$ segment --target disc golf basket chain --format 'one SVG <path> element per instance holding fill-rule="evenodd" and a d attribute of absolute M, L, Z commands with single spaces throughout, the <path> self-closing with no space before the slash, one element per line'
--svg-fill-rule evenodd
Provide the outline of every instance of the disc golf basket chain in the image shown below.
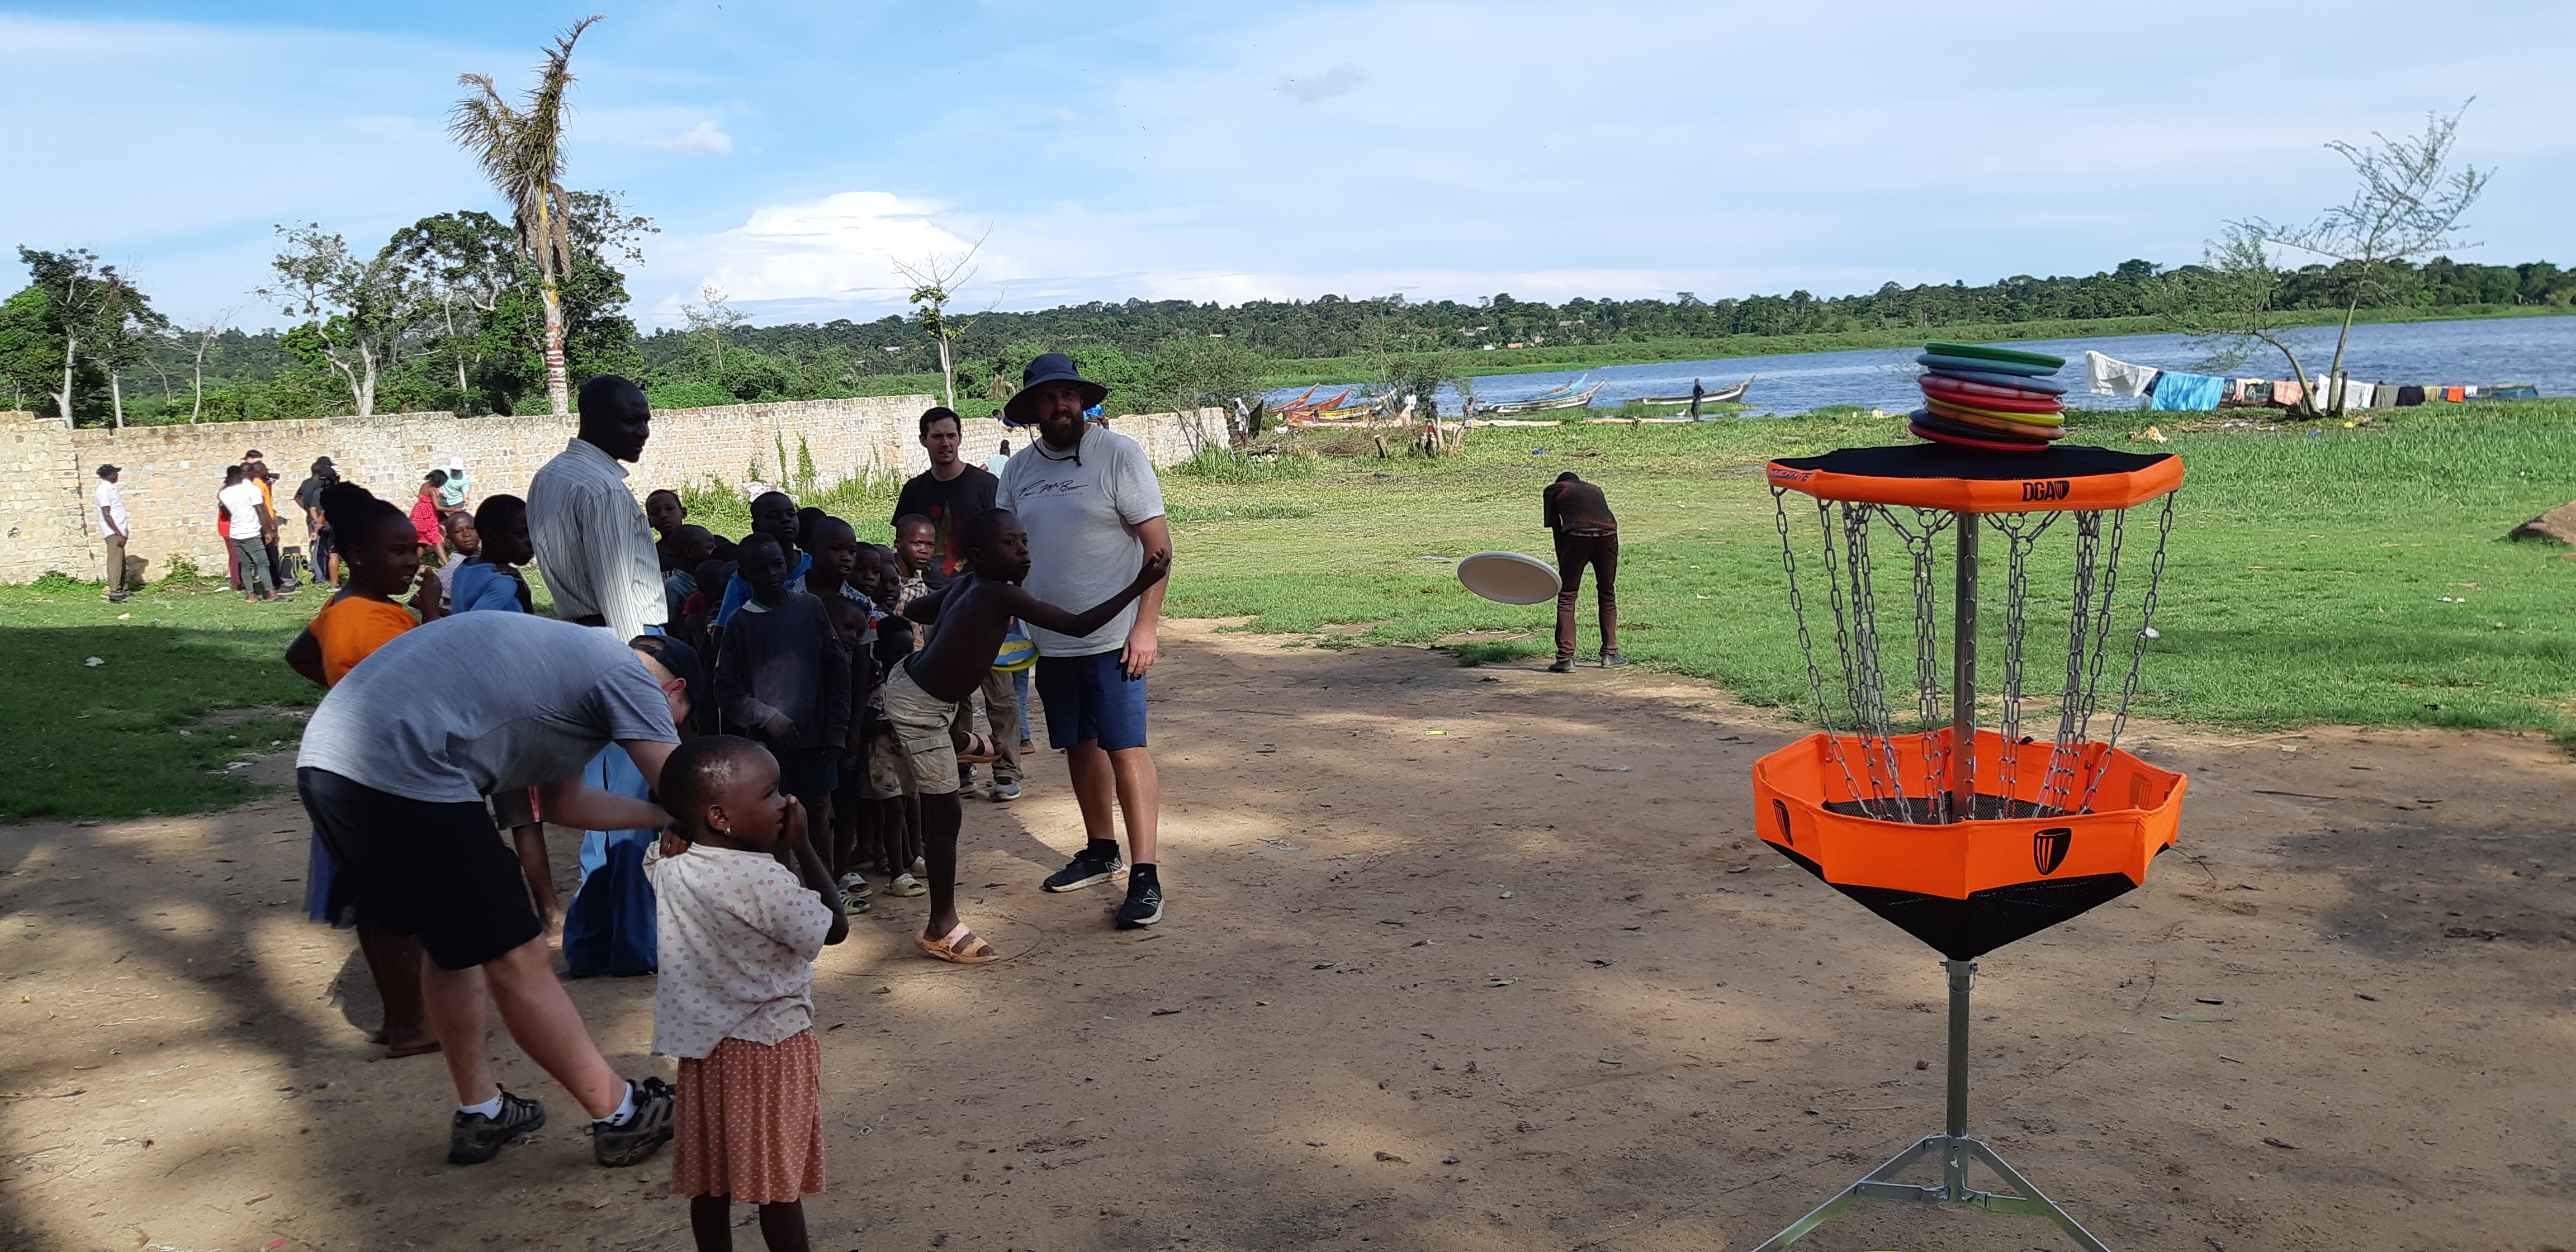
<path fill-rule="evenodd" d="M 2182 472 L 2178 458 L 2063 446 L 2007 457 L 1936 445 L 1843 450 L 1769 465 L 1790 601 L 1822 731 L 1763 757 L 1753 772 L 1761 837 L 1797 865 L 1943 953 L 1950 997 L 1946 1124 L 1784 1230 L 1756 1252 L 1785 1248 L 1859 1199 L 1941 1202 L 2047 1217 L 2088 1252 L 2105 1246 L 1966 1128 L 1969 1005 L 1978 956 L 2068 919 L 2142 884 L 2148 861 L 2173 843 L 2185 780 L 2117 749 L 2139 681 Z M 2064 662 L 2053 735 L 2045 744 L 2024 732 L 2034 555 L 2051 533 L 2072 538 Z M 1911 604 L 1911 657 L 1912 709 L 1892 708 L 1877 593 L 1882 573 L 1873 540 L 1885 536 L 1904 553 Z M 2001 687 L 1994 730 L 1979 729 L 1980 548 L 1991 538 L 2002 546 Z M 2131 509 L 2159 499 L 2152 561 L 2123 612 L 2121 563 Z M 2129 654 L 2104 740 L 2092 740 L 2106 664 L 2116 650 Z M 1798 534 L 1805 529 L 1791 493 L 1813 497 L 1817 560 L 1802 572 Z M 1943 674 L 1939 558 L 1952 551 L 1949 667 Z M 1803 573 L 1824 583 L 1826 610 L 1812 626 Z M 1972 1188 L 1970 1162 L 1983 1163 L 2010 1191 Z M 1937 1186 L 1900 1181 L 1911 1168 L 1938 1161 Z M 1831 641 L 1821 658 L 1816 634 L 1830 615 Z"/>

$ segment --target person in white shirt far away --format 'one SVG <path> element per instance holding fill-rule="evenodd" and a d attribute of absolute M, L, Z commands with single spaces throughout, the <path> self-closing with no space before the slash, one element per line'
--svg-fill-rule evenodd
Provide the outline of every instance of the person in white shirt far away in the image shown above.
<path fill-rule="evenodd" d="M 111 602 L 123 602 L 128 597 L 124 587 L 126 551 L 130 530 L 129 515 L 117 485 L 121 467 L 111 464 L 101 464 L 95 471 L 99 481 L 94 492 L 95 506 L 99 512 L 105 549 L 105 583 L 107 599 Z"/>

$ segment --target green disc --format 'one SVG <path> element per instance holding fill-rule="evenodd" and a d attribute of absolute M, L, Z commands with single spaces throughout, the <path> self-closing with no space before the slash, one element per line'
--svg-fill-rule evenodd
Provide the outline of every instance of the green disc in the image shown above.
<path fill-rule="evenodd" d="M 2018 351 L 1971 344 L 1949 343 L 1930 343 L 1925 345 L 1925 351 L 1933 354 L 2010 362 L 2021 364 L 2042 366 L 2052 369 L 2062 368 L 2066 363 L 2065 358 L 2039 353 Z"/>

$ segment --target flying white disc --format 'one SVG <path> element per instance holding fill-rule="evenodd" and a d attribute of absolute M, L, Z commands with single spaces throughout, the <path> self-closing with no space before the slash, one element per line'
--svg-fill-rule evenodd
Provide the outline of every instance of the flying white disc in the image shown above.
<path fill-rule="evenodd" d="M 1459 560 L 1456 570 L 1458 578 L 1467 589 L 1484 598 L 1504 604 L 1525 605 L 1542 603 L 1556 598 L 1563 587 L 1558 574 L 1548 563 L 1524 554 L 1505 551 L 1486 551 Z"/>

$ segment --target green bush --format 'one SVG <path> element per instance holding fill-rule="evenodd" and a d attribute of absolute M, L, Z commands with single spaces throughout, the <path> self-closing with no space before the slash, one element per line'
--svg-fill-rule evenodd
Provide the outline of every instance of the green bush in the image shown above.
<path fill-rule="evenodd" d="M 698 408 L 728 405 L 740 402 L 738 397 L 721 385 L 703 380 L 689 380 L 658 385 L 648 390 L 648 400 L 653 408 Z"/>

